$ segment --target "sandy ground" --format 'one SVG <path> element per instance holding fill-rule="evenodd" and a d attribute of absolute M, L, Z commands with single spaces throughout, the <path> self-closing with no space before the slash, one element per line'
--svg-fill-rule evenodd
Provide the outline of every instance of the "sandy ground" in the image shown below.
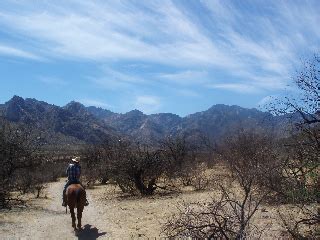
<path fill-rule="evenodd" d="M 0 212 L 0 239 L 7 239 L 96 239 L 117 238 L 115 239 L 140 238 L 155 238 L 161 236 L 161 226 L 171 214 L 175 207 L 174 203 L 190 200 L 188 194 L 164 196 L 165 197 L 158 196 L 146 198 L 123 196 L 118 189 L 111 185 L 103 186 L 97 186 L 93 189 L 88 189 L 87 192 L 90 205 L 86 207 L 83 213 L 83 230 L 77 234 L 72 230 L 70 214 L 65 214 L 65 209 L 61 205 L 61 191 L 65 181 L 61 181 L 48 184 L 45 192 L 46 198 L 32 199 L 29 202 L 29 206 L 23 209 L 19 208 Z M 193 193 L 191 199 L 208 199 L 210 194 L 208 193 Z"/>
<path fill-rule="evenodd" d="M 161 231 L 161 227 L 171 214 L 177 211 L 177 207 L 183 202 L 196 202 L 209 201 L 213 196 L 213 191 L 205 191 L 201 192 L 189 191 L 162 196 L 157 195 L 149 198 L 145 198 L 125 196 L 115 187 L 111 185 L 97 186 L 93 189 L 88 189 L 87 191 L 90 204 L 84 211 L 83 216 L 83 230 L 76 234 L 71 227 L 71 220 L 69 212 L 66 215 L 65 210 L 61 205 L 61 192 L 64 182 L 63 180 L 48 184 L 45 194 L 48 198 L 30 199 L 28 208 L 0 211 L 0 239 L 108 239 L 132 239 L 142 238 L 147 239 L 163 237 Z M 268 231 L 262 233 L 263 239 L 286 239 L 283 234 L 283 230 L 279 224 L 275 208 L 263 206 L 258 210 L 255 221 L 259 227 L 259 232 L 268 227 Z"/>

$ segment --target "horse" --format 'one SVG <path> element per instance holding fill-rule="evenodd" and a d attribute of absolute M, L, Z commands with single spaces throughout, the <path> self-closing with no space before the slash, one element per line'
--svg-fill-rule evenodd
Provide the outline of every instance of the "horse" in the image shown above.
<path fill-rule="evenodd" d="M 78 229 L 81 229 L 81 223 L 82 213 L 85 205 L 86 199 L 86 193 L 83 187 L 79 184 L 71 184 L 66 190 L 66 200 L 67 204 L 69 207 L 71 215 L 72 221 L 72 226 L 76 231 L 76 219 L 75 215 L 74 208 L 77 208 L 77 217 L 78 223 L 77 225 Z"/>

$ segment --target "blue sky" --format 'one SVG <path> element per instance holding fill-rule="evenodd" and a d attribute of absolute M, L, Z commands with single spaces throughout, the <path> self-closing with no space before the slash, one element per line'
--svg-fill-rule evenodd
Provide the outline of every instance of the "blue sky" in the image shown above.
<path fill-rule="evenodd" d="M 69 0 L 60 1 L 4 0 L 0 2 L 0 103 L 6 102 L 14 95 L 34 98 L 62 106 L 73 100 L 89 105 L 99 106 L 117 112 L 126 112 L 134 109 L 138 109 L 148 114 L 162 112 L 172 112 L 182 116 L 207 109 L 214 104 L 222 103 L 252 108 L 269 101 L 270 97 L 280 96 L 291 89 L 287 86 L 301 64 L 301 60 L 309 57 L 314 53 L 319 53 L 320 39 L 320 1 L 257 1 L 236 1 L 194 0 L 172 1 L 167 0 L 151 1 L 105 1 Z"/>

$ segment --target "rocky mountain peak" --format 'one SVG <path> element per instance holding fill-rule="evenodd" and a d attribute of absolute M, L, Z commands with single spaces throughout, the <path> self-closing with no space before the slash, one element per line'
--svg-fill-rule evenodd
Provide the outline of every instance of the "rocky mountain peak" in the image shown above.
<path fill-rule="evenodd" d="M 5 103 L 7 105 L 20 105 L 20 106 L 24 105 L 24 99 L 22 97 L 15 95 L 10 99 L 10 100 Z"/>
<path fill-rule="evenodd" d="M 65 106 L 64 105 L 64 109 L 72 113 L 77 114 L 88 114 L 88 113 L 85 106 L 84 105 L 80 103 L 75 101 L 72 101 L 69 103 Z"/>
<path fill-rule="evenodd" d="M 105 119 L 110 117 L 117 116 L 118 114 L 106 109 L 101 108 L 101 107 L 90 106 L 86 108 L 88 112 L 89 112 L 98 118 L 102 120 L 106 120 Z"/>
<path fill-rule="evenodd" d="M 5 116 L 8 120 L 16 122 L 20 120 L 20 119 L 23 115 L 25 104 L 25 102 L 23 98 L 15 95 L 9 101 L 5 103 L 6 112 Z"/>
<path fill-rule="evenodd" d="M 258 126 L 265 129 L 281 129 L 285 127 L 285 117 L 275 117 L 269 113 L 260 111 L 256 109 L 249 109 L 236 106 L 230 106 L 222 104 L 215 105 L 205 111 L 199 112 L 183 117 L 170 113 L 162 113 L 147 115 L 136 109 L 123 114 L 95 107 L 86 107 L 82 104 L 76 101 L 72 101 L 62 108 L 58 106 L 53 105 L 34 99 L 24 99 L 18 96 L 14 96 L 11 100 L 0 106 L 0 116 L 4 116 L 8 121 L 19 122 L 32 126 L 39 131 L 46 132 L 48 136 L 55 136 L 55 141 L 48 137 L 48 142 L 63 142 L 93 143 L 98 142 L 107 136 L 125 135 L 141 142 L 153 143 L 155 144 L 160 140 L 169 135 L 174 136 L 182 134 L 191 139 L 200 139 L 201 134 L 205 134 L 212 139 L 217 140 L 221 139 L 231 130 L 240 124 L 244 126 Z"/>
<path fill-rule="evenodd" d="M 135 109 L 133 110 L 132 110 L 126 113 L 125 115 L 132 116 L 130 117 L 135 116 L 140 117 L 146 115 L 144 113 L 139 110 Z"/>

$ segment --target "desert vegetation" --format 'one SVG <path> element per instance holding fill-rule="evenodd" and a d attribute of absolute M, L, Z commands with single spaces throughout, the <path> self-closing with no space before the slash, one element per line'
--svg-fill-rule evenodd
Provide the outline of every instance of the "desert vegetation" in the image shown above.
<path fill-rule="evenodd" d="M 0 174 L 1 178 L 0 191 L 0 208 L 9 208 L 16 203 L 24 203 L 23 198 L 20 197 L 27 193 L 34 193 L 37 198 L 40 197 L 41 192 L 44 188 L 45 183 L 56 180 L 63 175 L 63 172 L 67 161 L 58 157 L 52 153 L 49 153 L 41 149 L 41 138 L 36 135 L 29 129 L 24 126 L 15 125 L 11 124 L 5 120 L 1 118 L 0 141 L 0 155 L 1 163 Z"/>
<path fill-rule="evenodd" d="M 55 181 L 63 175 L 69 159 L 75 154 L 80 155 L 83 169 L 83 181 L 87 187 L 93 187 L 98 184 L 115 186 L 121 190 L 123 195 L 141 197 L 141 202 L 146 198 L 173 194 L 183 194 L 184 189 L 189 188 L 195 193 L 205 191 L 212 193 L 212 201 L 202 202 L 186 203 L 161 226 L 163 235 L 167 237 L 181 237 L 219 239 L 235 239 L 258 238 L 268 231 L 268 225 L 263 230 L 255 225 L 254 217 L 263 206 L 274 206 L 278 208 L 277 215 L 282 226 L 293 239 L 315 239 L 320 237 L 320 210 L 319 206 L 320 198 L 320 113 L 319 109 L 320 89 L 320 58 L 316 55 L 312 60 L 307 61 L 295 79 L 296 88 L 301 91 L 300 98 L 291 99 L 290 96 L 274 101 L 269 110 L 274 114 L 294 116 L 297 121 L 292 121 L 291 131 L 287 136 L 279 138 L 276 133 L 265 129 L 257 124 L 249 126 L 240 124 L 224 136 L 223 140 L 211 139 L 205 134 L 197 138 L 191 138 L 186 134 L 169 135 L 155 144 L 141 143 L 129 137 L 109 136 L 102 137 L 82 146 L 79 151 L 67 153 L 61 158 L 43 146 L 42 139 L 27 128 L 1 120 L 0 137 L 0 208 L 9 208 L 22 201 L 21 195 L 32 192 L 39 198 L 47 182 Z M 223 177 L 212 174 L 217 166 L 222 166 L 226 173 Z M 290 205 L 293 211 L 283 210 L 283 205 Z"/>

